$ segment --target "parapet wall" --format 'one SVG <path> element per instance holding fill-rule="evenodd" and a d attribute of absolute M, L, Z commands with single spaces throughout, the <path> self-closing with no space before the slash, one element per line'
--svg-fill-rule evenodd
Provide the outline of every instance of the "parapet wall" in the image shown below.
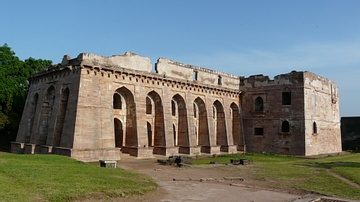
<path fill-rule="evenodd" d="M 167 59 L 163 58 L 158 58 L 155 68 L 157 73 L 166 77 L 169 77 L 179 79 L 196 82 L 207 85 L 225 86 L 227 88 L 238 90 L 240 81 L 238 76 L 236 76 L 216 71 L 212 70 L 191 65 L 187 65 Z"/>
<path fill-rule="evenodd" d="M 84 65 L 93 66 L 106 67 L 110 67 L 114 68 L 114 67 L 131 69 L 148 72 L 151 72 L 152 68 L 152 64 L 151 63 L 150 58 L 138 55 L 130 52 L 127 52 L 123 55 L 115 55 L 108 57 L 104 56 L 100 56 L 95 54 L 82 53 L 77 56 L 77 58 L 71 59 L 69 55 L 65 55 L 62 61 L 62 65 Z"/>
<path fill-rule="evenodd" d="M 276 75 L 272 81 L 268 76 L 259 75 L 255 75 L 247 77 L 241 77 L 240 80 L 240 86 L 243 87 L 260 87 L 271 86 L 280 85 L 297 84 L 301 84 L 305 83 L 303 78 L 304 72 L 302 72 L 292 71 L 292 72 L 285 74 Z"/>

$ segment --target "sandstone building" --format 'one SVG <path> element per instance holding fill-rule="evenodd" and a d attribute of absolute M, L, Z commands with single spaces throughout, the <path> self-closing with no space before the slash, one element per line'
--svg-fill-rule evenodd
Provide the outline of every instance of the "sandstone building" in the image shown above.
<path fill-rule="evenodd" d="M 72 59 L 68 56 L 64 56 L 62 63 L 51 67 L 47 70 L 35 74 L 29 79 L 30 87 L 16 141 L 12 143 L 12 153 L 50 153 L 66 155 L 84 161 L 104 159 L 118 160 L 122 152 L 138 157 L 151 157 L 155 154 L 164 155 L 186 154 L 194 155 L 244 152 L 265 152 L 305 156 L 329 153 L 341 152 L 341 141 L 338 96 L 338 90 L 333 82 L 309 72 L 293 72 L 276 76 L 272 81 L 264 75 L 257 75 L 246 78 L 159 58 L 156 63 L 154 72 L 149 58 L 127 52 L 123 55 L 107 57 L 83 53 Z"/>

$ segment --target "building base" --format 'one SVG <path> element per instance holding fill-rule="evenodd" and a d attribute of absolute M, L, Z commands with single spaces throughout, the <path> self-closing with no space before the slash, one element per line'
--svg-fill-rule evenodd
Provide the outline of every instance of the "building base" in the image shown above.
<path fill-rule="evenodd" d="M 192 156 L 194 155 L 198 155 L 201 154 L 201 148 L 200 146 L 186 147 L 183 146 L 179 147 L 179 153 L 184 154 L 188 154 Z"/>
<path fill-rule="evenodd" d="M 213 154 L 220 154 L 220 146 L 201 146 L 201 151 L 202 153 Z"/>

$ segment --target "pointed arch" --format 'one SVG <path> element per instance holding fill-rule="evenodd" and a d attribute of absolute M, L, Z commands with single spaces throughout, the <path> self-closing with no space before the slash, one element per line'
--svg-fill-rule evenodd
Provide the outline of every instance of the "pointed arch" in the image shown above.
<path fill-rule="evenodd" d="M 154 147 L 162 147 L 166 146 L 165 138 L 164 121 L 164 117 L 162 100 L 160 96 L 157 92 L 153 91 L 152 91 L 148 93 L 147 96 L 152 102 L 154 106 L 153 108 L 154 124 Z M 154 150 L 155 153 L 160 150 Z"/>
<path fill-rule="evenodd" d="M 177 109 L 175 113 L 177 118 L 174 127 L 175 130 L 177 128 L 177 134 L 174 140 L 174 144 L 177 146 L 184 147 L 190 147 L 189 140 L 188 126 L 187 113 L 186 104 L 184 98 L 178 94 L 177 94 L 173 96 L 172 100 Z"/>
<path fill-rule="evenodd" d="M 255 112 L 262 112 L 264 111 L 264 107 L 263 98 L 259 96 L 259 98 L 258 96 L 255 100 L 255 104 L 254 106 Z"/>
<path fill-rule="evenodd" d="M 115 147 L 120 148 L 124 147 L 123 146 L 124 141 L 123 132 L 123 125 L 119 119 L 115 118 L 114 119 L 114 126 L 115 142 Z"/>
<path fill-rule="evenodd" d="M 282 122 L 281 127 L 281 132 L 286 132 L 284 133 L 290 132 L 290 125 L 288 121 L 286 120 Z"/>
<path fill-rule="evenodd" d="M 198 116 L 194 118 L 195 120 L 195 124 L 194 128 L 197 142 L 197 145 L 202 146 L 201 150 L 203 151 L 207 148 L 204 148 L 210 146 L 209 132 L 207 116 L 207 112 L 205 102 L 199 97 L 197 97 L 194 101 L 194 102 L 193 106 L 197 108 L 197 112 Z"/>
<path fill-rule="evenodd" d="M 153 100 L 148 96 L 146 98 L 146 114 L 152 114 L 153 112 L 153 107 L 151 107 L 155 104 L 153 104 Z"/>
<path fill-rule="evenodd" d="M 131 147 L 137 146 L 138 142 L 137 128 L 136 109 L 136 105 L 135 105 L 133 93 L 128 89 L 125 87 L 121 87 L 116 90 L 114 94 L 116 94 L 120 96 L 120 100 L 125 102 L 121 102 L 121 110 L 122 112 L 120 121 L 123 135 L 122 140 L 123 143 L 118 143 L 122 148 Z M 123 153 L 128 153 L 128 149 L 122 149 Z M 115 98 L 119 100 L 119 97 Z"/>
<path fill-rule="evenodd" d="M 55 90 L 54 86 L 51 85 L 47 90 L 45 96 L 45 98 L 42 104 L 42 108 L 41 110 L 39 126 L 38 132 L 39 138 L 38 136 L 37 144 L 44 145 L 46 144 L 48 134 L 49 124 L 49 120 L 50 120 L 52 116 L 55 99 Z"/>
<path fill-rule="evenodd" d="M 217 100 L 212 104 L 215 106 L 216 112 L 216 120 L 215 124 L 216 130 L 216 144 L 222 147 L 221 148 L 221 149 L 226 146 L 228 146 L 228 142 L 227 135 L 226 126 L 224 109 L 221 103 Z"/>
<path fill-rule="evenodd" d="M 66 88 L 62 90 L 61 94 L 59 110 L 56 122 L 55 133 L 54 135 L 53 146 L 60 146 L 61 142 L 61 138 L 62 136 L 65 119 L 68 103 L 70 91 L 69 92 L 69 88 Z"/>
<path fill-rule="evenodd" d="M 113 96 L 113 109 L 122 109 L 122 103 L 121 96 L 117 93 L 115 92 Z"/>
<path fill-rule="evenodd" d="M 313 134 L 317 134 L 318 133 L 317 128 L 317 124 L 314 120 L 313 125 Z"/>
<path fill-rule="evenodd" d="M 233 102 L 230 106 L 231 112 L 232 117 L 231 115 L 232 122 L 231 120 L 232 126 L 232 133 L 233 141 L 234 145 L 239 145 L 244 143 L 242 143 L 241 134 L 241 120 L 239 107 Z"/>

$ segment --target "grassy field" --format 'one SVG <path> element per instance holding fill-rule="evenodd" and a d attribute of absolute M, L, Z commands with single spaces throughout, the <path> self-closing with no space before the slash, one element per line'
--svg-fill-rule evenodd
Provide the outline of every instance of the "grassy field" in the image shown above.
<path fill-rule="evenodd" d="M 133 172 L 120 169 L 114 169 L 102 168 L 92 164 L 83 163 L 67 157 L 52 155 L 18 155 L 6 153 L 0 153 L 0 201 L 70 201 L 78 199 L 91 198 L 109 198 L 133 195 L 141 195 L 151 190 L 155 190 L 157 186 L 150 178 Z M 198 159 L 194 160 L 194 164 L 209 164 L 210 161 L 215 161 L 226 164 L 230 162 L 230 159 L 237 158 L 248 159 L 253 161 L 253 165 L 246 170 L 247 174 L 256 182 L 260 183 L 265 182 L 277 189 L 286 188 L 300 189 L 325 195 L 343 198 L 360 200 L 360 189 L 350 185 L 342 180 L 329 174 L 329 170 L 355 183 L 360 184 L 360 154 L 353 154 L 311 159 L 265 154 L 249 154 L 228 155 L 224 155 L 213 157 L 198 157 Z"/>
<path fill-rule="evenodd" d="M 200 158 L 194 161 L 195 164 L 207 164 L 212 161 L 215 161 L 221 163 L 229 163 L 231 159 L 235 158 L 248 159 L 253 161 L 253 169 L 251 169 L 250 174 L 253 180 L 271 182 L 272 186 L 278 188 L 285 187 L 289 187 L 313 192 L 329 196 L 360 200 L 360 189 L 350 185 L 339 179 L 329 174 L 328 170 L 332 171 L 332 172 L 360 185 L 360 153 L 312 159 L 299 158 L 290 156 L 285 156 L 265 154 L 250 154 L 226 155 L 208 158 Z"/>
<path fill-rule="evenodd" d="M 120 169 L 114 169 L 104 168 L 80 162 L 68 157 L 53 155 L 19 155 L 4 153 L 0 153 L 0 201 L 68 201 L 85 198 L 99 198 L 118 197 L 132 195 L 140 195 L 157 188 L 157 185 L 148 177 L 133 172 Z"/>

